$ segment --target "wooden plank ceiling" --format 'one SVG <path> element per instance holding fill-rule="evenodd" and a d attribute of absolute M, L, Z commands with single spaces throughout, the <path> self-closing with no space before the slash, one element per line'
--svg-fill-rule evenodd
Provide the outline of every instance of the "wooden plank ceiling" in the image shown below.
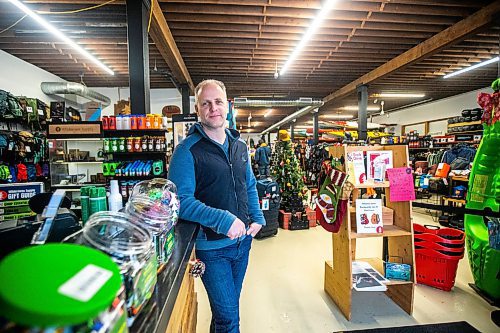
<path fill-rule="evenodd" d="M 160 0 L 159 2 L 194 84 L 205 78 L 215 78 L 225 82 L 230 97 L 294 99 L 298 97 L 311 97 L 321 99 L 376 68 L 471 15 L 494 1 L 478 0 L 340 0 L 326 21 L 285 75 L 277 79 L 273 77 L 277 67 L 279 71 L 321 6 L 320 0 Z M 31 9 L 49 12 L 43 16 L 61 30 L 84 46 L 115 71 L 114 77 L 107 75 L 44 30 L 28 17 L 12 28 L 0 34 L 0 49 L 68 80 L 79 82 L 81 73 L 87 86 L 118 87 L 128 86 L 127 42 L 126 33 L 126 10 L 124 1 L 119 0 L 96 9 L 70 14 L 56 14 L 105 2 L 97 0 L 24 0 Z M 475 34 L 453 43 L 437 53 L 371 83 L 368 93 L 395 92 L 413 92 L 426 94 L 423 99 L 385 99 L 385 109 L 391 109 L 426 99 L 437 99 L 488 86 L 497 75 L 497 65 L 493 64 L 446 81 L 442 80 L 442 75 L 498 55 L 499 49 L 499 28 L 489 25 Z M 267 109 L 239 109 L 238 121 L 246 130 L 248 114 L 252 112 L 252 131 L 259 132 L 298 108 L 275 108 L 269 117 L 263 117 Z M 151 88 L 173 87 L 169 77 L 169 69 L 155 45 L 150 40 Z M 12 4 L 0 1 L 0 32 L 23 16 Z M 321 110 L 322 114 L 347 113 L 338 107 L 357 104 L 355 94 L 351 93 L 341 99 L 334 101 Z"/>

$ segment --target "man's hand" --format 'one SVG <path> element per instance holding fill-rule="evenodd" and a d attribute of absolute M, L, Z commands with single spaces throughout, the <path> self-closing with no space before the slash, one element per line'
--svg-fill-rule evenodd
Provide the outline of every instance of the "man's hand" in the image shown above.
<path fill-rule="evenodd" d="M 250 236 L 255 237 L 257 233 L 261 230 L 262 226 L 261 224 L 256 223 L 252 223 L 251 225 L 250 223 L 249 229 L 247 231 L 247 235 L 252 235 Z"/>
<path fill-rule="evenodd" d="M 244 235 L 246 230 L 245 229 L 245 224 L 238 218 L 236 218 L 233 222 L 227 234 L 228 237 L 232 240 L 236 238 L 238 238 Z"/>

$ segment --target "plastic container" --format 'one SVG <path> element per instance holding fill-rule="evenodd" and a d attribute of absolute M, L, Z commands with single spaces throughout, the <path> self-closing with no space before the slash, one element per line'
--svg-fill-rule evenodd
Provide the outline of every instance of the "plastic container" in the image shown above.
<path fill-rule="evenodd" d="M 116 130 L 123 130 L 123 116 L 119 115 L 117 116 L 116 117 Z"/>
<path fill-rule="evenodd" d="M 169 259 L 172 252 L 175 240 L 174 227 L 178 220 L 179 206 L 179 202 L 175 185 L 171 181 L 161 178 L 153 178 L 155 179 L 140 182 L 135 185 L 133 189 L 125 209 L 127 213 L 134 217 L 134 220 L 142 225 L 152 233 L 159 264 L 165 264 Z"/>
<path fill-rule="evenodd" d="M 101 120 L 102 122 L 102 126 L 103 130 L 109 130 L 109 118 L 106 116 L 102 116 Z"/>
<path fill-rule="evenodd" d="M 146 116 L 144 115 L 140 115 L 138 116 L 137 117 L 137 129 L 141 130 L 146 129 Z"/>
<path fill-rule="evenodd" d="M 442 290 L 449 291 L 453 288 L 455 281 L 459 259 L 463 258 L 463 252 L 461 256 L 451 256 L 445 255 L 437 251 L 430 249 L 416 249 L 415 251 L 417 283 L 428 285 Z"/>
<path fill-rule="evenodd" d="M 122 196 L 120 192 L 120 188 L 118 182 L 118 180 L 111 180 L 110 183 L 110 194 L 108 198 L 108 202 L 109 210 L 113 212 L 117 212 L 121 209 L 123 208 L 123 200 Z"/>
<path fill-rule="evenodd" d="M 108 121 L 108 129 L 110 130 L 114 130 L 118 129 L 116 127 L 116 117 L 114 116 L 109 116 Z"/>
<path fill-rule="evenodd" d="M 119 332 L 128 332 L 126 322 L 125 295 L 118 266 L 106 255 L 94 249 L 74 244 L 48 244 L 46 245 L 24 248 L 9 255 L 0 264 L 0 275 L 1 279 L 0 290 L 1 315 L 12 322 L 6 324 L 6 332 L 50 332 L 83 333 L 100 332 L 104 333 Z M 0 331 L 4 331 L 2 327 L 3 320 L 0 319 Z"/>
<path fill-rule="evenodd" d="M 154 116 L 152 114 L 148 114 L 146 115 L 145 128 L 147 129 L 151 129 L 153 128 Z"/>
<path fill-rule="evenodd" d="M 100 212 L 91 216 L 84 228 L 82 234 L 82 242 L 87 245 L 104 252 L 118 265 L 123 279 L 126 291 L 126 307 L 128 311 L 129 318 L 133 321 L 134 317 L 138 314 L 144 305 L 151 297 L 157 281 L 157 262 L 151 237 L 150 232 L 140 225 L 132 222 L 132 217 L 124 213 L 114 212 Z"/>
<path fill-rule="evenodd" d="M 137 117 L 134 115 L 130 115 L 130 129 L 133 130 L 137 130 Z"/>
<path fill-rule="evenodd" d="M 128 115 L 124 115 L 123 118 L 123 122 L 122 127 L 123 125 L 123 130 L 130 130 L 131 128 L 131 123 L 130 116 Z"/>
<path fill-rule="evenodd" d="M 80 189 L 81 213 L 82 221 L 84 225 L 88 219 L 90 215 L 90 191 L 91 187 L 85 186 Z"/>

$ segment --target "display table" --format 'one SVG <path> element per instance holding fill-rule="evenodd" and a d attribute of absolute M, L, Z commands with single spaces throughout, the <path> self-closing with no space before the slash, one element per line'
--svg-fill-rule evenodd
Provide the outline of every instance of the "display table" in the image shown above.
<path fill-rule="evenodd" d="M 193 253 L 196 236 L 199 228 L 199 224 L 180 220 L 176 227 L 175 235 L 176 241 L 172 256 L 166 267 L 158 276 L 158 280 L 153 297 L 146 305 L 130 329 L 131 333 L 135 332 L 139 333 L 150 332 L 164 333 L 165 332 L 195 332 L 196 328 L 197 300 L 194 291 L 194 279 L 188 272 L 189 268 L 188 263 Z"/>

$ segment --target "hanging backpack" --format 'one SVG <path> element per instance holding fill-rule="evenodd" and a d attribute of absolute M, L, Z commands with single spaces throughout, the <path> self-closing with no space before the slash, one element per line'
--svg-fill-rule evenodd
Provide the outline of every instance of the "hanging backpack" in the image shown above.
<path fill-rule="evenodd" d="M 25 182 L 28 180 L 27 169 L 26 165 L 19 163 L 17 166 L 17 178 L 18 182 Z"/>
<path fill-rule="evenodd" d="M 35 130 L 41 129 L 38 112 L 38 104 L 37 99 L 33 98 L 29 98 L 22 96 L 18 98 L 20 103 L 23 107 L 24 112 L 23 115 L 23 121 L 30 127 Z"/>
<path fill-rule="evenodd" d="M 23 115 L 22 108 L 17 98 L 8 92 L 0 89 L 0 120 L 22 120 Z"/>
<path fill-rule="evenodd" d="M 12 179 L 12 177 L 10 173 L 9 167 L 6 165 L 0 165 L 0 180 L 5 181 L 11 181 Z"/>
<path fill-rule="evenodd" d="M 26 164 L 27 172 L 27 177 L 28 181 L 35 181 L 36 179 L 36 168 L 34 164 L 28 164 L 27 166 Z"/>
<path fill-rule="evenodd" d="M 11 165 L 10 164 L 9 169 L 11 176 L 12 179 L 11 180 L 13 183 L 17 182 L 17 171 L 15 165 Z"/>

